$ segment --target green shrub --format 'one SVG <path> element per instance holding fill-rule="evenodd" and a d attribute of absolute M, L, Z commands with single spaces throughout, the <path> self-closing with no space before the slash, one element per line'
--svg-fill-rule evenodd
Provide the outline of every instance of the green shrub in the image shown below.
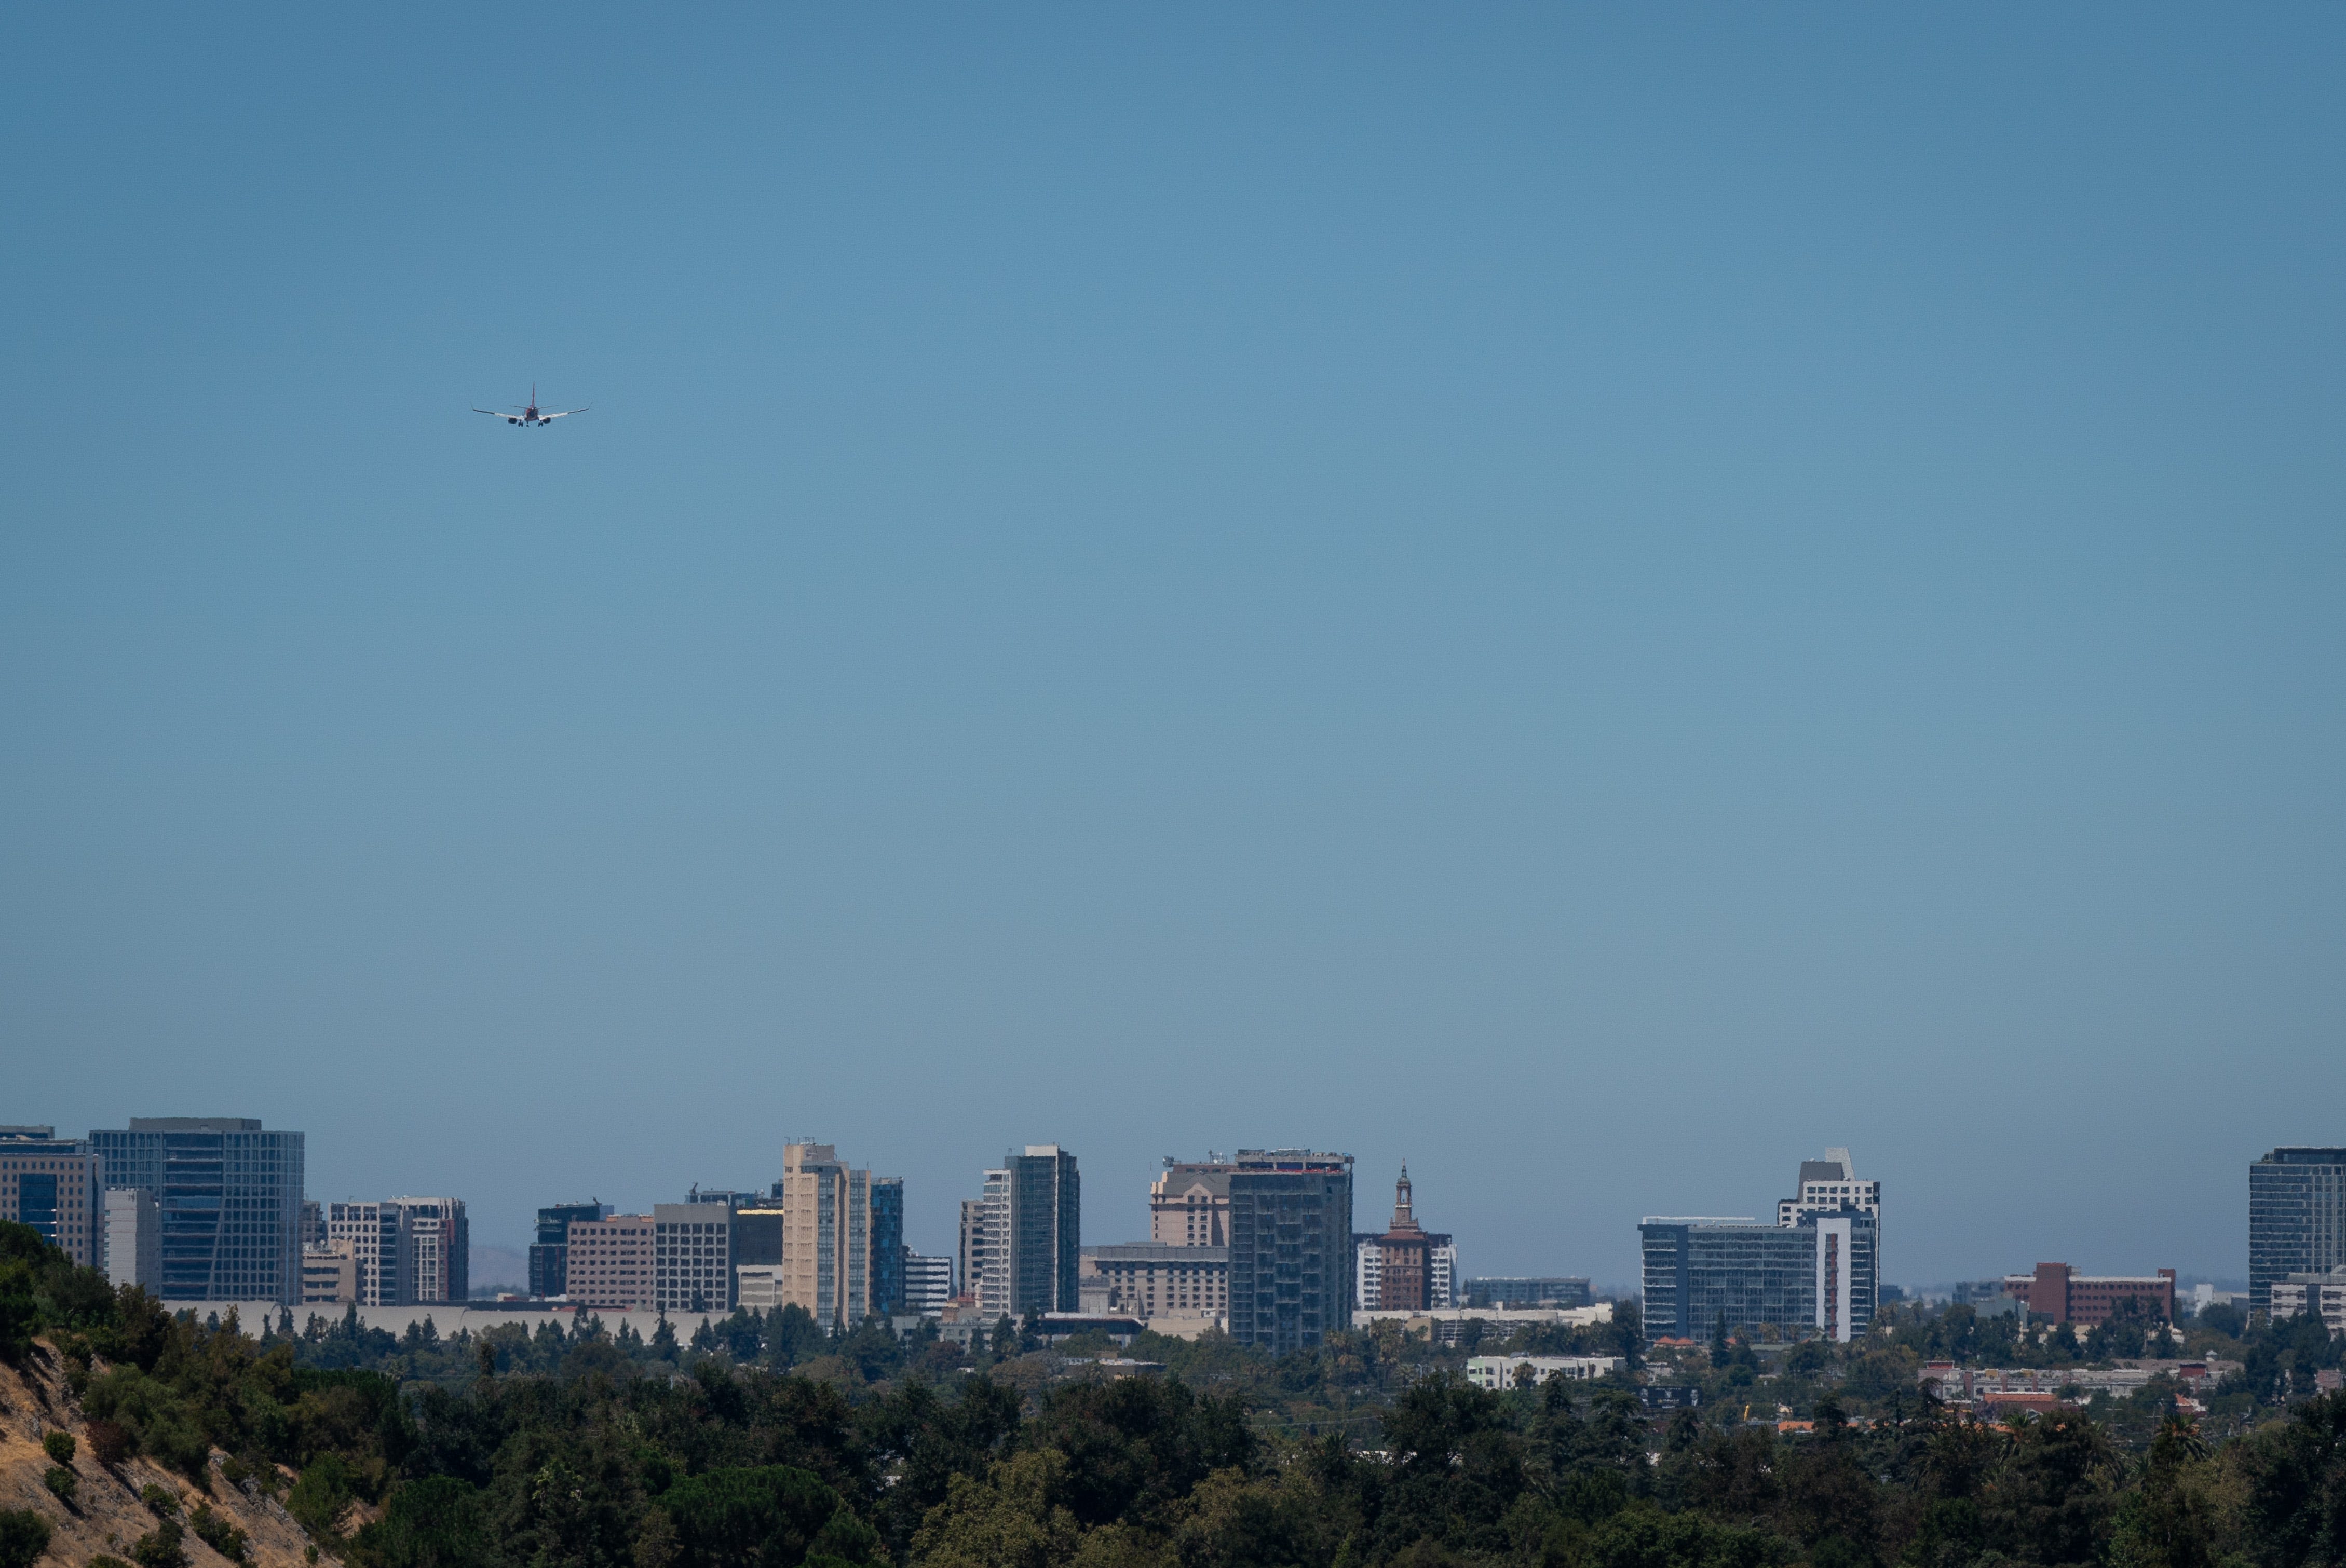
<path fill-rule="evenodd" d="M 141 1487 L 140 1497 L 141 1503 L 158 1516 L 167 1518 L 178 1512 L 179 1504 L 177 1494 L 158 1484 L 148 1483 Z"/>
<path fill-rule="evenodd" d="M 90 1559 L 85 1568 L 132 1568 L 131 1564 L 120 1558 L 107 1554 L 97 1554 Z"/>
<path fill-rule="evenodd" d="M 72 1463 L 76 1452 L 76 1441 L 70 1432 L 60 1430 L 52 1430 L 44 1435 L 42 1442 L 45 1451 L 53 1462 L 59 1465 L 68 1465 Z"/>
<path fill-rule="evenodd" d="M 138 1568 L 189 1568 L 190 1559 L 184 1546 L 184 1532 L 176 1520 L 165 1519 L 155 1531 L 138 1538 L 131 1546 L 131 1557 Z"/>
<path fill-rule="evenodd" d="M 336 1535 L 337 1523 L 355 1495 L 354 1477 L 340 1456 L 330 1451 L 317 1456 L 302 1471 L 285 1499 L 286 1511 L 314 1538 L 332 1541 Z"/>
<path fill-rule="evenodd" d="M 798 1568 L 811 1549 L 861 1551 L 877 1543 L 850 1532 L 844 1540 L 832 1523 L 842 1510 L 839 1495 L 811 1472 L 790 1467 L 721 1468 L 676 1482 L 658 1502 L 674 1521 L 681 1568 Z"/>
<path fill-rule="evenodd" d="M 77 1478 L 75 1471 L 61 1466 L 51 1466 L 45 1472 L 43 1480 L 46 1489 L 62 1502 L 71 1507 L 77 1487 Z"/>
<path fill-rule="evenodd" d="M 52 1526 L 46 1518 L 30 1510 L 0 1510 L 0 1568 L 31 1568 L 46 1549 L 52 1533 Z"/>
<path fill-rule="evenodd" d="M 191 1523 L 195 1533 L 209 1546 L 230 1561 L 241 1563 L 249 1561 L 249 1539 L 246 1532 L 233 1525 L 228 1519 L 213 1511 L 208 1503 L 199 1503 L 192 1515 Z"/>
<path fill-rule="evenodd" d="M 408 1483 L 391 1492 L 382 1518 L 360 1530 L 352 1544 L 352 1560 L 364 1568 L 482 1568 L 492 1560 L 480 1495 L 473 1487 L 454 1478 L 440 1476 Z"/>

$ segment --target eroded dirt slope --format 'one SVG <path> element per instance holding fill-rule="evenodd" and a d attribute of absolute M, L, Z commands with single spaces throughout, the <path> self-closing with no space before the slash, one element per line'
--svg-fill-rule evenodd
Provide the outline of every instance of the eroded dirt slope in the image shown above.
<path fill-rule="evenodd" d="M 83 1417 L 64 1380 L 62 1360 L 51 1347 L 36 1343 L 23 1366 L 0 1365 L 0 1509 L 33 1509 L 51 1520 L 55 1532 L 43 1563 L 81 1568 L 99 1553 L 125 1557 L 133 1540 L 155 1528 L 157 1517 L 138 1501 L 143 1485 L 159 1485 L 181 1498 L 181 1522 L 203 1501 L 249 1534 L 253 1568 L 302 1568 L 310 1538 L 277 1502 L 231 1486 L 216 1470 L 222 1456 L 216 1450 L 210 1492 L 208 1496 L 182 1476 L 140 1455 L 109 1471 L 91 1455 Z M 72 1467 L 79 1479 L 73 1506 L 61 1503 L 42 1480 L 52 1462 L 40 1444 L 44 1433 L 61 1429 L 75 1435 L 78 1447 Z M 233 1568 L 230 1562 L 201 1543 L 189 1530 L 184 1543 L 196 1568 Z"/>

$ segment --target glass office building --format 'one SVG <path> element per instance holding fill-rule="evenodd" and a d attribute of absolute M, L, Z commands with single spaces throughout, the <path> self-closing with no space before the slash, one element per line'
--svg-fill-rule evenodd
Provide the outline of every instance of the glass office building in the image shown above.
<path fill-rule="evenodd" d="M 1348 1155 L 1282 1149 L 1239 1151 L 1229 1175 L 1229 1330 L 1233 1339 L 1280 1353 L 1321 1344 L 1329 1333 L 1350 1329 L 1353 1287 L 1352 1158 Z"/>
<path fill-rule="evenodd" d="M 162 1298 L 168 1301 L 298 1302 L 301 1291 L 301 1221 L 304 1178 L 304 1134 L 264 1131 L 258 1120 L 240 1118 L 133 1118 L 128 1130 L 93 1130 L 88 1143 L 102 1158 L 107 1186 L 149 1188 L 156 1196 L 159 1212 Z"/>
<path fill-rule="evenodd" d="M 1803 1213 L 1791 1225 L 1768 1225 L 1749 1217 L 1649 1217 L 1641 1223 L 1645 1330 L 1649 1342 L 1666 1338 L 1707 1341 L 1719 1325 L 1742 1334 L 1762 1328 L 1792 1335 L 1811 1329 L 1842 1343 L 1865 1334 L 1878 1303 L 1878 1220 L 1854 1207 L 1832 1213 Z"/>
<path fill-rule="evenodd" d="M 870 1185 L 872 1314 L 884 1318 L 904 1314 L 906 1308 L 905 1257 L 903 1243 L 903 1186 L 901 1178 L 873 1177 Z"/>
<path fill-rule="evenodd" d="M 2296 1273 L 2319 1274 L 2346 1263 L 2346 1147 L 2276 1146 L 2249 1167 L 2249 1310 L 2258 1318 L 2270 1313 L 2271 1287 Z"/>
<path fill-rule="evenodd" d="M 568 1227 L 574 1221 L 597 1221 L 611 1217 L 612 1206 L 597 1202 L 550 1206 L 537 1210 L 536 1238 L 528 1253 L 528 1291 L 531 1296 L 543 1298 L 567 1295 Z"/>

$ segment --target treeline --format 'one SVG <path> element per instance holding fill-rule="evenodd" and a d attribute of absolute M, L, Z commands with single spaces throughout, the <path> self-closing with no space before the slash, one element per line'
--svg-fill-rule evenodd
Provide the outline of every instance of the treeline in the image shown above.
<path fill-rule="evenodd" d="M 2210 1446 L 2186 1422 L 2169 1418 L 2138 1453 L 2085 1414 L 1971 1425 L 1905 1388 L 1875 1420 L 1849 1420 L 1831 1391 L 1814 1401 L 1812 1432 L 1677 1414 L 1658 1429 L 1628 1390 L 1560 1383 L 1487 1394 L 1430 1368 L 1316 1431 L 1259 1403 L 1258 1390 L 1354 1385 L 1379 1342 L 1360 1336 L 1311 1357 L 1272 1361 L 1219 1346 L 1198 1353 L 1250 1361 L 1257 1380 L 1144 1377 L 1015 1386 L 1021 1355 L 943 1382 L 921 1374 L 917 1350 L 895 1375 L 867 1385 L 803 1373 L 840 1343 L 787 1370 L 717 1345 L 627 1345 L 585 1324 L 384 1349 L 352 1320 L 253 1336 L 105 1288 L 16 1229 L 0 1233 L 0 1352 L 62 1356 L 103 1461 L 144 1451 L 208 1488 L 275 1489 L 327 1553 L 362 1568 L 1970 1568 L 1974 1563 L 2168 1568 L 2323 1568 L 2346 1563 L 2346 1396 L 2310 1400 L 2235 1441 Z M 474 1374 L 407 1384 L 363 1366 L 306 1364 L 302 1357 L 467 1354 Z"/>

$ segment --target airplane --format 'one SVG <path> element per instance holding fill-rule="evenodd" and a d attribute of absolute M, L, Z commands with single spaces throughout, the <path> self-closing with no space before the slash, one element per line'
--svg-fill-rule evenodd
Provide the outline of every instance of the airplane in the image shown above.
<path fill-rule="evenodd" d="M 541 412 L 536 402 L 536 390 L 534 382 L 530 402 L 521 412 L 506 412 L 474 408 L 473 412 L 482 412 L 505 420 L 509 423 L 524 427 L 533 427 L 549 423 L 554 420 L 578 412 L 587 412 L 591 405 L 574 410 Z"/>

